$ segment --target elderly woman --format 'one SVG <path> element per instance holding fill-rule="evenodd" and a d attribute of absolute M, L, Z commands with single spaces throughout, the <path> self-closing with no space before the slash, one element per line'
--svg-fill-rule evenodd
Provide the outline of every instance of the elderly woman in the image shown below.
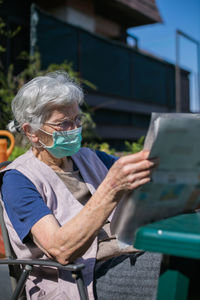
<path fill-rule="evenodd" d="M 79 106 L 83 100 L 83 93 L 80 87 L 63 72 L 55 72 L 42 76 L 36 77 L 21 88 L 12 103 L 12 108 L 14 119 L 9 126 L 10 130 L 14 129 L 26 135 L 32 145 L 31 149 L 19 157 L 8 166 L 1 175 L 3 177 L 2 192 L 2 202 L 4 206 L 4 216 L 13 248 L 18 258 L 51 258 L 63 264 L 75 261 L 83 262 L 86 266 L 83 273 L 85 284 L 88 290 L 89 299 L 155 299 L 160 259 L 158 255 L 140 252 L 132 247 L 121 251 L 118 247 L 115 237 L 111 236 L 109 228 L 111 214 L 119 201 L 124 194 L 150 181 L 151 169 L 157 164 L 156 160 L 148 159 L 148 152 L 141 151 L 140 153 L 122 157 L 118 160 L 104 153 L 97 153 L 87 148 L 81 148 L 81 135 L 83 118 Z M 26 285 L 27 299 L 78 299 L 77 289 L 69 273 L 55 269 L 35 267 Z M 106 165 L 112 165 L 108 172 Z"/>

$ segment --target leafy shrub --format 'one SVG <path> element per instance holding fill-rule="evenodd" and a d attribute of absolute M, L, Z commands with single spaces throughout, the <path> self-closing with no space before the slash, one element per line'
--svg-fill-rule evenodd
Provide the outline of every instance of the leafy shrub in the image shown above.
<path fill-rule="evenodd" d="M 142 150 L 143 149 L 144 141 L 144 136 L 142 136 L 142 138 L 141 136 L 137 142 L 135 142 L 131 143 L 127 141 L 125 141 L 126 151 L 126 152 L 131 153 L 136 153 Z"/>
<path fill-rule="evenodd" d="M 133 154 L 138 152 L 142 150 L 143 148 L 144 140 L 144 136 L 142 136 L 138 141 L 131 143 L 127 141 L 125 141 L 125 151 L 121 152 L 115 150 L 117 149 L 111 148 L 109 144 L 105 142 L 99 143 L 92 142 L 90 143 L 85 143 L 84 146 L 91 148 L 95 150 L 98 150 L 106 152 L 108 154 L 119 156 L 125 155 L 128 154 Z"/>
<path fill-rule="evenodd" d="M 21 86 L 23 85 L 31 79 L 37 76 L 40 76 L 52 71 L 61 70 L 66 71 L 72 79 L 81 84 L 85 84 L 91 88 L 96 89 L 96 86 L 90 82 L 81 78 L 78 72 L 74 71 L 72 62 L 65 61 L 60 64 L 50 64 L 47 69 L 41 71 L 41 60 L 40 53 L 36 52 L 33 56 L 29 56 L 26 52 L 22 52 L 19 58 L 27 61 L 27 67 L 23 71 L 16 75 L 14 75 L 14 69 L 13 64 L 9 66 L 7 74 L 5 76 L 4 71 L 0 70 L 0 100 L 1 98 L 0 105 L 0 127 L 4 129 L 11 118 L 11 102 L 14 97 Z"/>
<path fill-rule="evenodd" d="M 110 145 L 109 144 L 105 142 L 99 143 L 92 142 L 90 143 L 85 143 L 84 146 L 91 148 L 91 149 L 103 151 L 107 153 L 108 154 L 114 155 L 116 154 L 116 150 L 114 148 L 110 148 Z"/>
<path fill-rule="evenodd" d="M 8 159 L 8 160 L 12 161 L 18 157 L 19 156 L 25 153 L 28 149 L 28 147 L 25 147 L 15 146 L 11 154 Z"/>

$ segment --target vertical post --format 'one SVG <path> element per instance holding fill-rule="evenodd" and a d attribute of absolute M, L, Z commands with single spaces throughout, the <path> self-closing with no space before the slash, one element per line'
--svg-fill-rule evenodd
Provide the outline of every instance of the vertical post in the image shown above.
<path fill-rule="evenodd" d="M 175 83 L 176 101 L 176 112 L 181 112 L 181 80 L 180 75 L 179 58 L 180 53 L 179 48 L 179 32 L 180 31 L 176 30 L 176 59 L 175 76 Z"/>
<path fill-rule="evenodd" d="M 198 43 L 197 48 L 197 58 L 198 62 L 197 75 L 197 79 L 198 83 L 197 81 L 198 95 L 198 109 L 200 112 L 200 43 Z"/>
<path fill-rule="evenodd" d="M 197 65 L 198 72 L 197 70 L 198 76 L 198 105 L 199 105 L 198 109 L 200 109 L 200 42 L 196 40 L 187 34 L 179 30 L 176 30 L 176 72 L 175 76 L 176 90 L 176 111 L 179 112 L 181 111 L 181 75 L 179 63 L 180 52 L 179 49 L 179 36 L 181 36 L 196 44 L 197 48 Z"/>
<path fill-rule="evenodd" d="M 37 42 L 37 26 L 39 19 L 38 14 L 36 10 L 36 6 L 33 2 L 31 6 L 30 17 L 30 56 L 32 57 L 34 55 Z"/>
<path fill-rule="evenodd" d="M 83 278 L 81 270 L 77 270 L 72 272 L 72 276 L 76 281 L 80 297 L 80 300 L 88 300 L 88 298 L 86 288 L 84 284 Z"/>
<path fill-rule="evenodd" d="M 28 265 L 26 265 L 23 270 L 18 281 L 18 283 L 14 292 L 11 298 L 11 300 L 15 300 L 19 299 L 20 296 L 23 291 L 26 281 L 29 275 L 33 268 L 32 266 Z"/>
<path fill-rule="evenodd" d="M 127 38 L 127 37 L 131 37 L 135 42 L 134 48 L 138 51 L 138 36 L 137 38 L 134 34 L 130 33 L 132 34 L 129 33 L 126 33 L 126 40 Z"/>

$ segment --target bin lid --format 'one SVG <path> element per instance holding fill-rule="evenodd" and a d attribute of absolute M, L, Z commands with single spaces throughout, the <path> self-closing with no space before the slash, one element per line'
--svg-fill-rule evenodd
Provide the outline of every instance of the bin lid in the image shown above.
<path fill-rule="evenodd" d="M 184 214 L 169 218 L 153 223 L 147 225 L 139 228 L 136 233 L 134 244 L 135 248 L 149 251 L 153 252 L 157 252 L 170 255 L 185 257 L 200 259 L 200 213 L 193 213 L 191 214 Z"/>

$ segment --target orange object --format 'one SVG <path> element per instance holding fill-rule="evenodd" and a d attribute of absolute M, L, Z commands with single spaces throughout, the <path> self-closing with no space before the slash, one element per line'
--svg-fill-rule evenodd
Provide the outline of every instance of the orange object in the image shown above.
<path fill-rule="evenodd" d="M 0 259 L 3 258 L 5 258 L 5 249 L 3 240 L 1 230 L 1 226 L 0 228 Z"/>
<path fill-rule="evenodd" d="M 0 136 L 8 137 L 9 138 L 11 143 L 10 142 L 10 146 L 7 150 L 7 139 L 1 139 L 0 137 L 0 163 L 8 160 L 8 158 L 12 152 L 15 144 L 15 140 L 13 134 L 12 134 L 8 131 L 4 130 L 0 130 Z"/>
<path fill-rule="evenodd" d="M 7 148 L 7 139 L 1 139 L 0 137 L 0 163 L 8 160 L 8 158 L 12 152 L 15 144 L 15 140 L 13 135 L 8 131 L 4 130 L 0 130 L 0 136 L 8 137 L 10 140 L 10 145 L 8 149 Z M 6 257 L 5 256 L 5 250 L 2 236 L 1 229 L 0 227 L 0 258 Z"/>

